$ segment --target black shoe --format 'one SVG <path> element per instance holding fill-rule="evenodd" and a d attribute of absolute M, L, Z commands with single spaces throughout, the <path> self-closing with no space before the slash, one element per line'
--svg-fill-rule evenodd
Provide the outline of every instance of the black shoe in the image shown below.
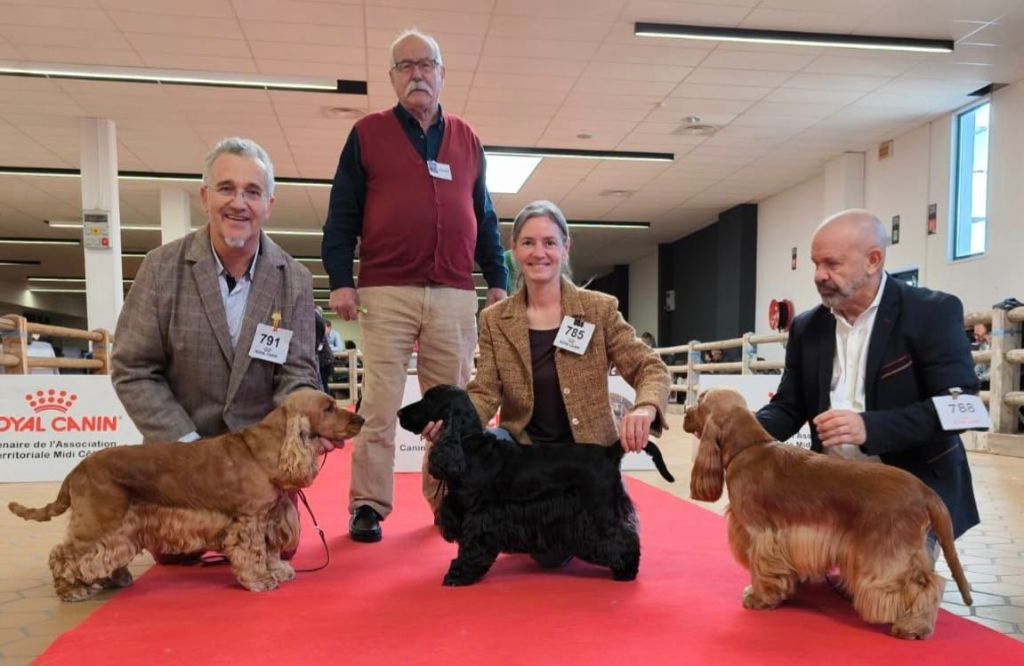
<path fill-rule="evenodd" d="M 379 542 L 382 538 L 382 533 L 380 522 L 382 519 L 379 513 L 371 507 L 367 505 L 363 505 L 358 507 L 351 517 L 349 525 L 349 531 L 351 538 L 355 541 L 368 543 Z"/>

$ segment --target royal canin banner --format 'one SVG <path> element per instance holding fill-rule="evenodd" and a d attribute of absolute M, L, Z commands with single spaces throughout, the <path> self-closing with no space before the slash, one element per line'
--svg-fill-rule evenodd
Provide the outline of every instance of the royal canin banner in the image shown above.
<path fill-rule="evenodd" d="M 0 482 L 61 481 L 75 465 L 93 452 L 112 446 L 138 444 L 143 438 L 128 416 L 113 389 L 109 376 L 0 375 Z"/>

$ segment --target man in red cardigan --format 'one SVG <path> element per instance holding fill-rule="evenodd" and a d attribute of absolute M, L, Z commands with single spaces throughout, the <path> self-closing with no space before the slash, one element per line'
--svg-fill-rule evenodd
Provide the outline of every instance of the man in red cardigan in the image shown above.
<path fill-rule="evenodd" d="M 370 543 L 381 540 L 380 522 L 392 511 L 396 416 L 402 397 L 408 363 L 414 342 L 419 341 L 418 373 L 421 391 L 442 383 L 466 385 L 472 371 L 476 332 L 477 297 L 472 276 L 475 258 L 488 284 L 487 305 L 504 298 L 507 275 L 494 211 L 485 184 L 485 162 L 481 143 L 467 122 L 442 110 L 438 102 L 446 74 L 439 47 L 431 36 L 411 30 L 403 32 L 391 46 L 390 79 L 399 100 L 396 107 L 368 115 L 355 124 L 343 149 L 334 181 L 322 245 L 323 262 L 331 282 L 330 307 L 344 320 L 359 320 L 365 369 L 360 413 L 367 421 L 355 442 L 349 499 L 351 538 Z M 359 243 L 358 290 L 353 269 L 357 239 Z M 424 492 L 435 491 L 425 476 Z"/>

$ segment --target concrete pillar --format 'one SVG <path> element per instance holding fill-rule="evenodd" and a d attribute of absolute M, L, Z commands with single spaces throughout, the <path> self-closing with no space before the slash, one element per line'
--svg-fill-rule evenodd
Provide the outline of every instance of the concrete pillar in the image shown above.
<path fill-rule="evenodd" d="M 191 211 L 189 194 L 184 190 L 176 188 L 162 187 L 160 194 L 161 226 L 161 244 L 165 244 L 184 236 L 191 231 Z"/>
<path fill-rule="evenodd" d="M 858 152 L 846 152 L 827 163 L 825 173 L 825 190 L 823 219 L 843 210 L 851 208 L 862 208 L 865 204 L 865 154 Z"/>
<path fill-rule="evenodd" d="M 86 223 L 83 228 L 83 248 L 85 263 L 87 310 L 87 322 L 90 329 L 103 328 L 113 332 L 123 301 L 122 258 L 120 224 L 116 128 L 112 120 L 86 118 L 81 121 L 81 148 L 80 159 L 83 215 L 93 210 L 106 213 L 107 224 L 106 243 L 101 247 L 89 248 L 89 237 L 98 238 Z"/>

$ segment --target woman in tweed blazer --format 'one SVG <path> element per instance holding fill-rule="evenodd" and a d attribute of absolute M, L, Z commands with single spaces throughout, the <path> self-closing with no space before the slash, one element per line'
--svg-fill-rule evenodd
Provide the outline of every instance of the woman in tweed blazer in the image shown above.
<path fill-rule="evenodd" d="M 522 287 L 511 297 L 484 310 L 480 317 L 478 372 L 467 388 L 484 424 L 501 408 L 501 427 L 519 443 L 554 440 L 610 445 L 619 440 L 628 451 L 642 450 L 652 432 L 657 435 L 666 427 L 664 413 L 670 389 L 670 372 L 657 354 L 637 337 L 634 329 L 621 317 L 615 297 L 575 287 L 564 275 L 568 273 L 569 235 L 564 216 L 552 202 L 540 201 L 527 205 L 518 215 L 513 226 L 513 255 L 521 271 Z M 582 355 L 551 346 L 564 315 L 580 319 L 595 326 L 590 342 Z M 608 376 L 611 365 L 636 391 L 636 405 L 616 428 L 609 402 Z"/>

